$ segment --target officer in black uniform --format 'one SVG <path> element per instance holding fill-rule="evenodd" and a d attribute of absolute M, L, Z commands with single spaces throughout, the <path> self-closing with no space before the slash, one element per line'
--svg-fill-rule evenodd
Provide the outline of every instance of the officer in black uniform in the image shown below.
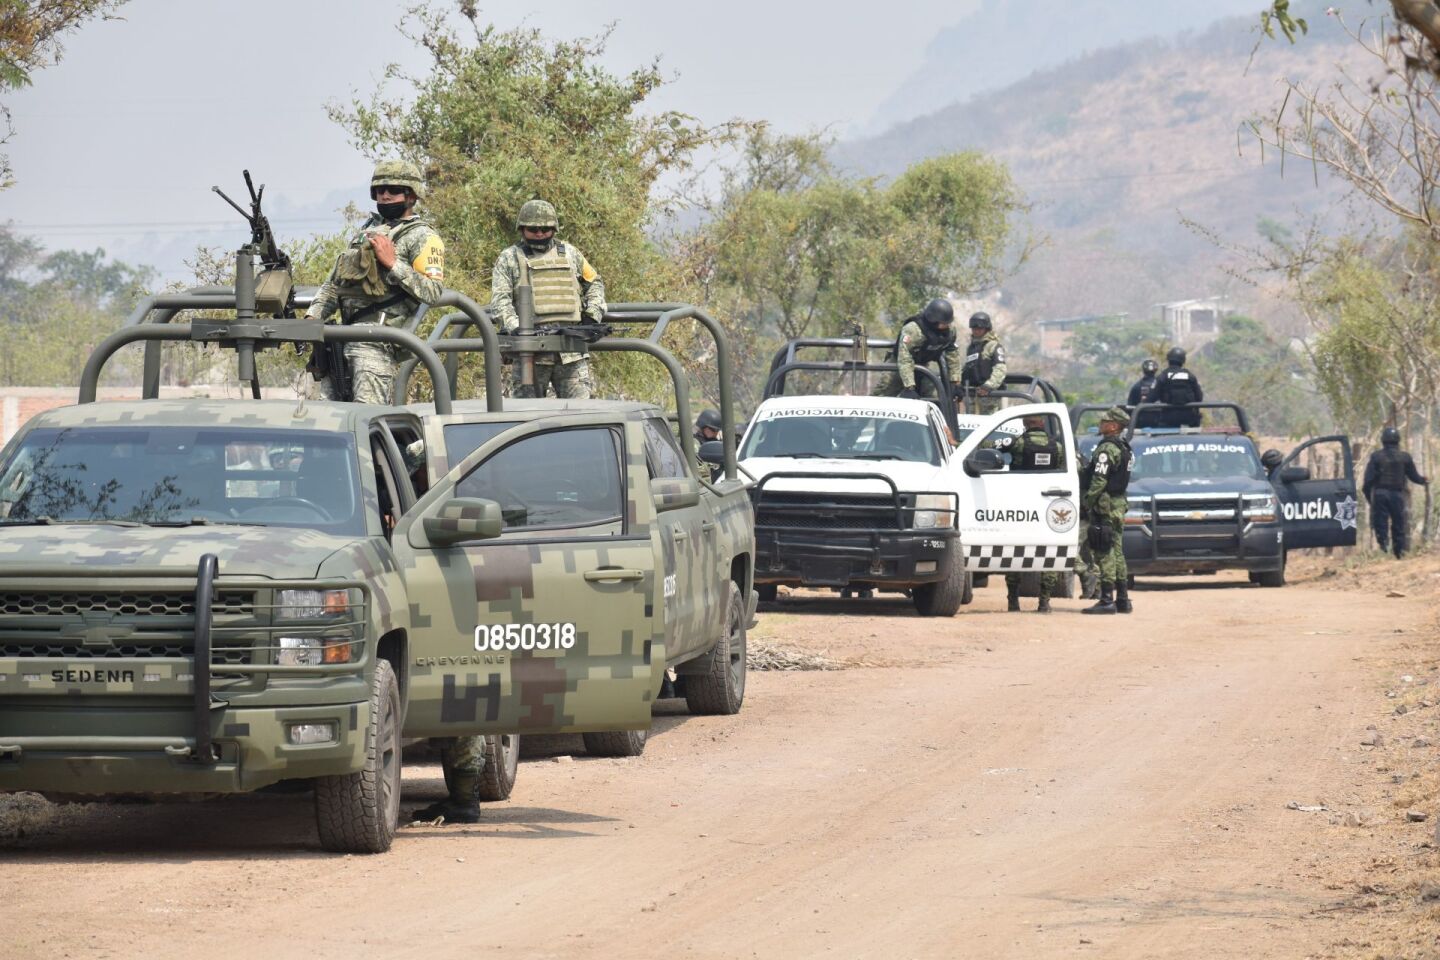
<path fill-rule="evenodd" d="M 1275 479 L 1275 475 L 1284 458 L 1282 452 L 1274 448 L 1270 448 L 1265 451 L 1260 458 L 1262 466 L 1265 469 L 1267 478 L 1273 483 Z"/>
<path fill-rule="evenodd" d="M 1176 407 L 1203 401 L 1204 397 L 1203 390 L 1194 373 L 1185 368 L 1186 352 L 1183 348 L 1174 347 L 1167 354 L 1167 368 L 1156 376 L 1153 401 Z M 1201 426 L 1201 410 L 1170 409 L 1161 412 L 1160 425 L 1166 427 Z"/>
<path fill-rule="evenodd" d="M 1153 397 L 1158 366 L 1155 360 L 1146 358 L 1141 365 L 1142 378 L 1131 386 L 1128 398 L 1128 404 L 1132 409 L 1139 404 L 1151 402 Z"/>
<path fill-rule="evenodd" d="M 1428 479 L 1419 474 L 1409 453 L 1399 450 L 1400 435 L 1398 429 L 1392 426 L 1384 428 L 1381 435 L 1382 448 L 1372 453 L 1367 463 L 1362 490 L 1371 507 L 1372 529 L 1382 551 L 1387 551 L 1393 542 L 1394 555 L 1399 559 L 1408 548 L 1408 520 L 1405 496 L 1406 479 L 1418 485 L 1428 485 Z"/>

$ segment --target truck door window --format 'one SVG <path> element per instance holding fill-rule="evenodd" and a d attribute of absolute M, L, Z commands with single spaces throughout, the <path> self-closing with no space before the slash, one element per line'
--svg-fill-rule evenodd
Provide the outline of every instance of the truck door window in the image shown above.
<path fill-rule="evenodd" d="M 1067 468 L 1064 434 L 1058 417 L 1046 413 L 1038 418 L 1044 421 L 1043 430 L 1054 440 L 1055 452 L 1053 456 L 1043 453 L 1034 458 L 1025 472 L 1045 472 L 1064 473 Z M 1023 417 L 1015 417 L 1001 423 L 987 438 L 982 445 L 991 446 L 1001 451 L 1005 458 L 1007 471 L 1016 469 L 1014 447 L 1026 430 Z"/>
<path fill-rule="evenodd" d="M 397 517 L 403 508 L 400 492 L 395 472 L 382 437 L 376 432 L 371 434 L 371 450 L 375 468 L 375 480 L 378 494 L 381 523 L 385 536 L 389 539 Z"/>
<path fill-rule="evenodd" d="M 682 453 L 670 428 L 664 420 L 657 418 L 648 418 L 643 423 L 647 460 L 651 478 L 682 478 L 688 476 Z"/>
<path fill-rule="evenodd" d="M 625 499 L 619 442 L 614 431 L 607 427 L 591 427 L 529 435 L 501 449 L 460 480 L 456 487 L 456 496 L 495 500 L 502 508 L 505 531 L 573 530 L 578 527 L 600 528 L 593 535 L 622 533 Z"/>

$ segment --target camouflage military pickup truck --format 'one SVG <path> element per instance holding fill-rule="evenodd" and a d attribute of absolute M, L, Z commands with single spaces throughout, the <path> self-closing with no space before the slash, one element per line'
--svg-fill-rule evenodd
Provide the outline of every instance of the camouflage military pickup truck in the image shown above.
<path fill-rule="evenodd" d="M 296 779 L 313 783 L 320 843 L 331 851 L 379 852 L 389 847 L 399 821 L 401 737 L 591 731 L 595 749 L 636 753 L 667 667 L 681 673 L 693 712 L 738 712 L 745 685 L 745 631 L 752 609 L 753 520 L 731 453 L 726 479 L 712 485 L 695 478 L 685 431 L 678 442 L 661 408 L 641 403 L 540 401 L 451 403 L 439 355 L 405 331 L 256 320 L 244 314 L 230 323 L 136 324 L 107 339 L 87 366 L 79 404 L 35 417 L 0 453 L 0 792 L 28 790 L 67 796 L 236 793 Z M 435 382 L 436 402 L 420 408 L 269 399 L 93 402 L 100 367 L 120 345 L 159 340 L 201 339 L 237 347 L 243 378 L 247 351 L 294 341 L 381 339 L 418 355 Z M 453 296 L 482 328 L 498 368 L 498 341 L 478 307 Z M 677 384 L 679 416 L 688 419 L 688 394 Z"/>

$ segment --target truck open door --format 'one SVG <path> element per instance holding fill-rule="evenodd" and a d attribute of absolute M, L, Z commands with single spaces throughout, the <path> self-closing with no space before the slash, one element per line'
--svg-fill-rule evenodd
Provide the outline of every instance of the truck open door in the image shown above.
<path fill-rule="evenodd" d="M 1347 435 L 1330 435 L 1309 440 L 1291 451 L 1271 476 L 1281 514 L 1286 549 L 1342 546 L 1354 546 L 1357 541 L 1357 491 L 1351 446 Z"/>
<path fill-rule="evenodd" d="M 1080 489 L 1074 436 L 1065 405 L 1058 402 L 1011 407 L 989 416 L 959 444 L 955 461 L 961 483 L 960 536 L 967 569 L 976 574 L 1067 572 L 1078 557 Z M 1033 470 L 1015 470 L 1009 448 L 1023 430 L 1024 417 L 1043 416 L 1046 430 L 1056 442 L 1056 461 L 1037 463 Z"/>
<path fill-rule="evenodd" d="M 650 725 L 652 703 L 666 665 L 663 617 L 644 451 L 628 449 L 624 419 L 598 414 L 567 418 L 562 428 L 538 420 L 501 432 L 468 454 L 399 520 L 393 536 L 394 551 L 414 609 L 426 615 L 412 617 L 406 668 L 411 707 L 404 726 L 405 736 L 644 730 Z M 543 597 L 544 623 L 535 617 Z"/>

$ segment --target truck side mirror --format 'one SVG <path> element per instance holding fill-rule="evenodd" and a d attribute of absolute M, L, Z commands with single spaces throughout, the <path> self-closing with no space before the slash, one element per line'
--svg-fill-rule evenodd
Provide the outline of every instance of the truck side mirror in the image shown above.
<path fill-rule="evenodd" d="M 964 461 L 964 467 L 968 475 L 975 476 L 985 473 L 1002 471 L 1004 467 L 1004 460 L 1001 452 L 992 448 L 980 448 L 973 451 Z"/>
<path fill-rule="evenodd" d="M 1308 467 L 1291 465 L 1284 467 L 1280 470 L 1278 478 L 1281 483 L 1293 483 L 1311 480 L 1311 473 Z"/>
<path fill-rule="evenodd" d="M 449 546 L 468 541 L 490 539 L 500 536 L 503 526 L 502 510 L 498 503 L 491 500 L 475 498 L 453 498 L 444 502 L 435 514 L 422 518 L 422 524 L 427 538 L 433 546 Z"/>
<path fill-rule="evenodd" d="M 710 440 L 702 443 L 698 446 L 697 456 L 702 462 L 714 465 L 724 465 L 724 446 L 722 440 Z"/>
<path fill-rule="evenodd" d="M 700 490 L 698 481 L 692 477 L 656 478 L 651 481 L 652 502 L 657 513 L 699 505 L 700 499 Z"/>

